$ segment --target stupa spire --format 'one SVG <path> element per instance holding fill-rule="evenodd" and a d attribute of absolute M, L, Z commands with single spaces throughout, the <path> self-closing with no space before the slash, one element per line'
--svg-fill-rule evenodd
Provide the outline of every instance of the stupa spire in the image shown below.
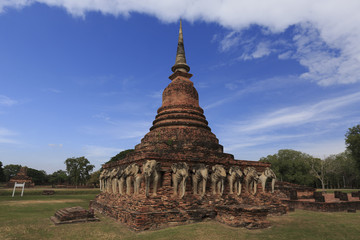
<path fill-rule="evenodd" d="M 187 73 L 190 71 L 190 67 L 186 64 L 186 60 L 184 46 L 183 37 L 182 26 L 182 22 L 180 18 L 180 23 L 179 34 L 177 50 L 175 65 L 173 66 L 171 70 L 175 73 L 177 71 L 179 71 Z"/>

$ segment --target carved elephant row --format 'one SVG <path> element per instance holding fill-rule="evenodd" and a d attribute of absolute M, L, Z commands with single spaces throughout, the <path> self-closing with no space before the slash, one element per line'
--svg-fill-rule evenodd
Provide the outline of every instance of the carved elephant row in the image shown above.
<path fill-rule="evenodd" d="M 100 190 L 105 192 L 114 193 L 118 193 L 121 195 L 125 195 L 124 186 L 126 182 L 126 195 L 139 194 L 141 183 L 144 179 L 145 183 L 145 192 L 147 197 L 149 195 L 150 183 L 152 183 L 153 187 L 153 195 L 156 195 L 158 182 L 160 174 L 160 165 L 154 160 L 149 160 L 143 164 L 142 169 L 142 173 L 140 173 L 140 168 L 138 164 L 134 163 L 127 166 L 121 166 L 111 169 L 104 169 L 100 174 Z"/>
<path fill-rule="evenodd" d="M 224 191 L 224 186 L 226 177 L 229 183 L 230 194 L 241 195 L 242 182 L 244 182 L 246 191 L 255 194 L 257 189 L 257 184 L 260 182 L 265 193 L 265 184 L 268 178 L 272 178 L 272 192 L 274 192 L 274 186 L 276 179 L 276 175 L 270 168 L 266 168 L 262 173 L 258 173 L 254 167 L 247 167 L 242 171 L 239 166 L 232 166 L 226 171 L 223 165 L 213 165 L 210 173 L 207 165 L 203 164 L 196 164 L 190 168 L 185 162 L 174 163 L 171 167 L 171 174 L 173 189 L 173 194 L 177 195 L 181 198 L 185 195 L 187 178 L 191 175 L 193 184 L 192 186 L 193 194 L 203 197 L 206 192 L 206 185 L 209 178 L 210 178 L 212 189 L 212 194 L 217 194 L 222 195 Z M 135 163 L 126 166 L 122 166 L 112 169 L 106 169 L 101 172 L 100 177 L 100 190 L 106 192 L 124 194 L 124 184 L 126 181 L 126 194 L 132 194 L 132 187 L 134 194 L 138 194 L 143 180 L 145 184 L 145 195 L 148 197 L 152 185 L 153 195 L 157 195 L 157 188 L 160 175 L 160 164 L 154 160 L 147 160 L 142 167 L 142 173 L 140 173 L 140 167 Z"/>
<path fill-rule="evenodd" d="M 227 178 L 229 183 L 230 195 L 235 193 L 240 196 L 242 187 L 242 182 L 244 182 L 246 191 L 256 194 L 257 184 L 261 183 L 263 191 L 265 193 L 265 185 L 268 178 L 272 179 L 272 194 L 274 191 L 274 187 L 276 179 L 276 175 L 268 166 L 262 173 L 258 173 L 254 167 L 246 167 L 243 172 L 239 166 L 231 166 L 227 172 L 223 165 L 214 165 L 211 169 L 211 174 L 209 174 L 208 166 L 204 164 L 196 164 L 191 169 L 193 188 L 193 194 L 204 196 L 206 192 L 206 184 L 208 179 L 210 178 L 212 189 L 212 194 L 215 195 L 217 194 L 222 195 L 224 191 L 224 187 L 225 179 Z M 173 173 L 172 177 L 174 189 L 174 193 L 176 196 L 179 183 L 180 185 L 181 191 L 179 195 L 181 199 L 184 195 L 186 187 L 186 180 L 189 175 L 189 168 L 186 163 L 176 163 L 172 165 L 172 171 Z"/>

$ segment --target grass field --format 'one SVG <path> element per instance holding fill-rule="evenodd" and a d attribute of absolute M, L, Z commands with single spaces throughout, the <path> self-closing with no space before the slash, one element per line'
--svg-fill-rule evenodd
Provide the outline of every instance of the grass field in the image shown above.
<path fill-rule="evenodd" d="M 213 239 L 244 239 L 248 240 L 259 239 L 284 239 L 288 240 L 303 239 L 359 239 L 360 233 L 360 213 L 349 213 L 345 212 L 335 213 L 323 213 L 297 210 L 284 216 L 276 217 L 268 217 L 272 224 L 270 228 L 259 230 L 249 230 L 241 228 L 234 228 L 212 221 L 173 227 L 161 230 L 136 233 L 131 231 L 112 219 L 97 214 L 101 221 L 97 222 L 72 224 L 55 226 L 49 219 L 54 214 L 56 210 L 65 207 L 80 206 L 87 208 L 90 201 L 98 194 L 98 190 L 92 189 L 57 189 L 54 196 L 41 196 L 42 189 L 25 190 L 24 197 L 20 197 L 19 190 L 14 198 L 11 197 L 11 191 L 0 189 L 0 239 L 115 239 L 194 239 L 198 240 Z"/>

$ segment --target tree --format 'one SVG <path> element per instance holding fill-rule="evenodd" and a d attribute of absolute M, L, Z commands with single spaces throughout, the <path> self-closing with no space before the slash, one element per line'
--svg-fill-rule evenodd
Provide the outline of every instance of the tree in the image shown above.
<path fill-rule="evenodd" d="M 323 193 L 324 191 L 325 193 L 325 187 L 327 178 L 327 174 L 329 170 L 329 162 L 326 160 L 328 159 L 322 160 L 318 158 L 311 158 L 310 157 L 309 162 L 311 168 L 310 173 L 311 174 L 320 181 Z"/>
<path fill-rule="evenodd" d="M 21 165 L 9 164 L 10 165 L 5 165 L 4 168 L 5 181 L 7 182 L 8 181 L 18 173 L 21 167 Z"/>
<path fill-rule="evenodd" d="M 84 157 L 77 157 L 79 158 L 72 157 L 74 158 L 69 158 L 65 161 L 66 167 L 67 172 L 70 180 L 76 187 L 80 184 L 85 184 L 88 179 L 90 175 L 90 171 L 91 172 L 95 166 L 90 164 L 89 160 Z"/>
<path fill-rule="evenodd" d="M 93 185 L 91 186 L 97 187 L 99 185 L 99 181 L 100 175 L 101 170 L 97 170 L 99 171 L 96 171 L 91 174 L 89 179 L 87 183 L 90 185 Z"/>
<path fill-rule="evenodd" d="M 129 149 L 122 151 L 113 157 L 107 162 L 105 163 L 115 162 L 119 160 L 121 160 L 125 158 L 128 154 L 134 151 L 134 149 Z"/>
<path fill-rule="evenodd" d="M 311 155 L 297 151 L 289 149 L 283 149 L 278 151 L 278 153 L 273 155 L 269 155 L 260 159 L 260 162 L 266 162 L 271 163 L 271 167 L 277 176 L 279 180 L 302 185 L 312 186 L 316 185 L 316 178 L 310 173 L 311 169 L 310 163 L 313 158 Z"/>
<path fill-rule="evenodd" d="M 45 171 L 43 170 L 38 170 L 31 168 L 27 168 L 27 175 L 32 178 L 32 180 L 35 184 L 36 185 L 43 185 L 47 183 L 48 183 L 48 177 Z"/>
<path fill-rule="evenodd" d="M 350 150 L 352 155 L 354 159 L 357 163 L 359 170 L 360 168 L 360 124 L 348 129 L 347 133 L 345 135 L 346 138 L 345 139 L 347 149 Z"/>
<path fill-rule="evenodd" d="M 63 184 L 68 181 L 68 177 L 66 171 L 62 170 L 59 170 L 53 173 L 54 174 L 49 175 L 49 182 L 52 184 Z"/>
<path fill-rule="evenodd" d="M 328 185 L 334 188 L 344 188 L 348 187 L 352 188 L 356 188 L 359 186 L 358 179 L 360 179 L 360 169 L 357 168 L 357 164 L 349 150 L 343 152 L 335 155 L 331 155 L 325 159 L 328 163 Z"/>
<path fill-rule="evenodd" d="M 3 165 L 1 161 L 0 162 L 0 182 L 4 182 L 5 180 L 5 176 L 3 168 Z"/>

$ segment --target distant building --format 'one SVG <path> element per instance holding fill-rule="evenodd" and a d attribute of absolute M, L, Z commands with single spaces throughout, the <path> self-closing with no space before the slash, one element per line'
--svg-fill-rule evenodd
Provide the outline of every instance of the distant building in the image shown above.
<path fill-rule="evenodd" d="M 18 183 L 25 183 L 25 187 L 33 187 L 36 185 L 32 182 L 32 178 L 28 176 L 27 175 L 27 167 L 21 167 L 19 173 L 18 171 L 17 175 L 10 179 L 7 185 L 9 187 L 14 187 L 15 182 Z"/>

